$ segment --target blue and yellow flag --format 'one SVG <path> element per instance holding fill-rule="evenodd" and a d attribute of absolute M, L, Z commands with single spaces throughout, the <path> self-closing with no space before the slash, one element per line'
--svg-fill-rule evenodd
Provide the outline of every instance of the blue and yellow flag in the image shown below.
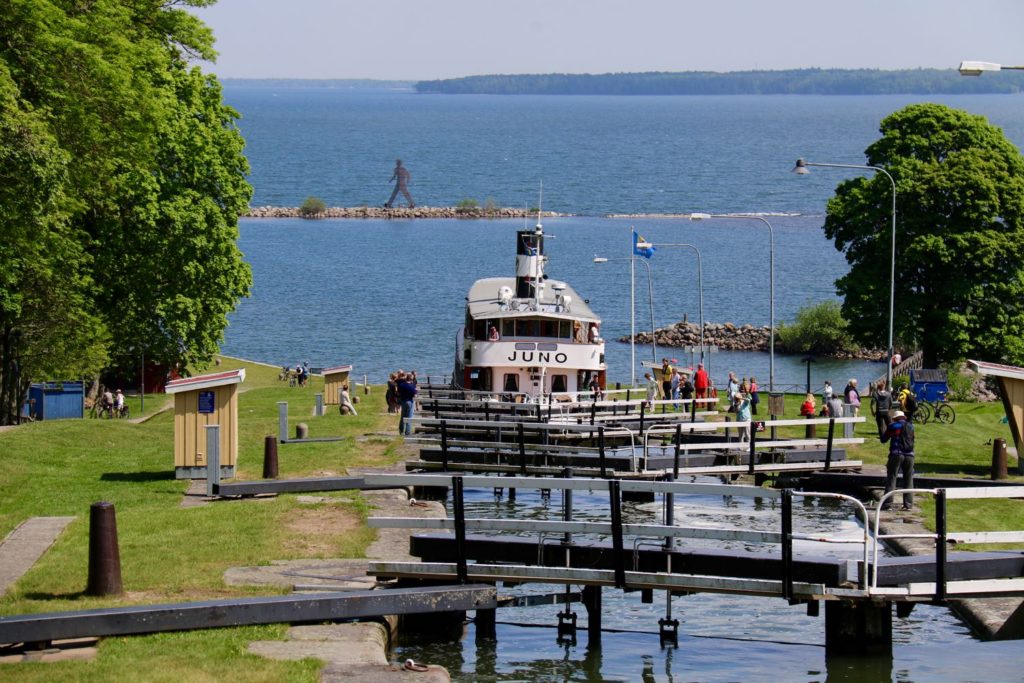
<path fill-rule="evenodd" d="M 642 236 L 640 235 L 634 230 L 632 233 L 633 239 L 633 251 L 634 255 L 642 256 L 649 259 L 652 257 L 655 250 L 655 247 Z"/>

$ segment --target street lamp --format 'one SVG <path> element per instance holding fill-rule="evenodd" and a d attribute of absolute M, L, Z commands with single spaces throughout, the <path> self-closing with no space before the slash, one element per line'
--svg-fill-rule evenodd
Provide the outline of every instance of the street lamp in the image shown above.
<path fill-rule="evenodd" d="M 722 219 L 735 220 L 757 220 L 764 224 L 769 229 L 770 246 L 769 282 L 770 287 L 770 340 L 769 351 L 770 355 L 769 378 L 769 392 L 774 392 L 774 338 L 775 334 L 774 325 L 774 232 L 773 227 L 769 221 L 761 216 L 747 215 L 732 215 L 697 213 L 691 213 L 689 216 L 690 220 Z"/>
<path fill-rule="evenodd" d="M 597 264 L 606 263 L 612 261 L 627 261 L 634 262 L 638 261 L 644 264 L 646 268 L 648 277 L 649 301 L 651 324 L 652 359 L 655 366 L 657 366 L 657 357 L 655 320 L 653 298 L 653 289 L 651 271 L 649 265 L 645 259 L 638 257 L 622 257 L 608 258 L 594 256 L 593 263 Z M 635 349 L 635 335 L 631 335 L 631 357 L 633 380 L 634 387 L 637 383 L 636 372 Z M 632 288 L 633 286 L 631 277 L 631 302 L 633 297 Z"/>
<path fill-rule="evenodd" d="M 687 248 L 693 250 L 697 257 L 699 301 L 700 335 L 700 362 L 704 364 L 705 360 L 704 329 L 705 324 L 704 317 L 704 306 L 702 276 L 702 267 L 701 254 L 698 248 L 694 245 L 686 243 L 658 243 L 651 246 L 660 248 L 664 247 Z"/>
<path fill-rule="evenodd" d="M 959 67 L 959 71 L 962 76 L 979 76 L 984 72 L 997 72 L 1003 70 L 1024 70 L 1024 66 L 1013 66 L 1003 65 L 996 63 L 980 61 L 962 61 Z"/>
<path fill-rule="evenodd" d="M 846 164 L 822 163 L 807 162 L 802 158 L 797 160 L 793 172 L 799 175 L 806 175 L 810 173 L 809 166 L 866 170 L 884 174 L 890 182 L 892 187 L 891 234 L 890 292 L 889 305 L 886 385 L 891 388 L 892 359 L 894 351 L 893 344 L 894 299 L 895 281 L 896 233 L 896 184 L 891 175 L 883 168 L 877 166 Z"/>

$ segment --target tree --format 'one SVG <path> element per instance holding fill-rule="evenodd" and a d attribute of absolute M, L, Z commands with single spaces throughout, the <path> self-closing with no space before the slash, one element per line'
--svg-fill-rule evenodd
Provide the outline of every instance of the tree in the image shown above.
<path fill-rule="evenodd" d="M 838 301 L 831 300 L 804 307 L 797 312 L 794 324 L 780 326 L 777 333 L 780 346 L 785 352 L 792 353 L 823 355 L 833 355 L 854 350 L 855 346 L 848 329 L 849 325 L 842 315 Z"/>
<path fill-rule="evenodd" d="M 182 7 L 208 5 L 213 0 L 9 0 L 0 14 L 0 215 L 4 238 L 0 246 L 0 424 L 16 415 L 23 389 L 31 377 L 63 378 L 98 372 L 111 358 L 114 366 L 137 367 L 136 352 L 167 365 L 208 359 L 216 351 L 230 311 L 249 288 L 252 276 L 237 247 L 237 221 L 251 194 L 236 113 L 222 103 L 218 81 L 188 64 L 190 57 L 213 58 L 211 31 Z"/>
<path fill-rule="evenodd" d="M 881 124 L 882 137 L 866 149 L 868 164 L 887 169 L 897 186 L 897 233 L 894 335 L 896 346 L 921 348 L 926 368 L 968 357 L 1019 364 L 1024 363 L 1024 157 L 999 129 L 977 115 L 935 104 L 913 104 L 885 118 Z M 842 181 L 828 205 L 824 231 L 851 264 L 850 272 L 835 282 L 844 301 L 842 311 L 855 338 L 867 347 L 876 346 L 887 338 L 890 276 L 892 185 L 881 174 Z"/>

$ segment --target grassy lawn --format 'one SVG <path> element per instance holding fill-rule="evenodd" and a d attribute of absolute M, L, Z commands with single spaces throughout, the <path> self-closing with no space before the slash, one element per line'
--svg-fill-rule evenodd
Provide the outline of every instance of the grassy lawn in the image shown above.
<path fill-rule="evenodd" d="M 264 564 L 272 560 L 311 557 L 361 557 L 375 534 L 361 523 L 369 511 L 358 494 L 339 492 L 331 504 L 302 505 L 291 495 L 256 501 L 222 503 L 187 509 L 180 507 L 188 482 L 173 479 L 173 411 L 156 412 L 172 397 L 146 395 L 146 422 L 89 419 L 31 423 L 0 434 L 0 539 L 28 517 L 62 515 L 78 517 L 44 556 L 0 601 L 2 615 L 134 604 L 222 598 L 268 592 L 224 586 L 222 574 L 230 566 Z M 261 478 L 264 436 L 277 433 L 277 401 L 289 401 L 291 434 L 299 421 L 307 423 L 311 436 L 344 436 L 341 442 L 279 445 L 279 464 L 282 478 L 345 473 L 349 467 L 384 466 L 402 459 L 395 416 L 387 415 L 381 388 L 366 396 L 360 390 L 359 417 L 339 415 L 335 406 L 324 417 L 313 417 L 316 393 L 322 390 L 322 378 L 312 378 L 308 388 L 288 387 L 272 368 L 225 359 L 219 369 L 246 367 L 247 377 L 239 397 L 240 449 L 237 469 L 238 479 Z M 0 679 L 110 680 L 124 677 L 127 671 L 137 680 L 312 680 L 320 662 L 275 662 L 244 653 L 249 641 L 282 637 L 285 626 L 268 626 L 102 640 L 99 658 L 89 663 L 0 666 Z M 112 501 L 116 509 L 125 595 L 113 600 L 82 595 L 87 576 L 89 506 L 96 501 Z M 136 398 L 131 415 L 139 416 Z"/>

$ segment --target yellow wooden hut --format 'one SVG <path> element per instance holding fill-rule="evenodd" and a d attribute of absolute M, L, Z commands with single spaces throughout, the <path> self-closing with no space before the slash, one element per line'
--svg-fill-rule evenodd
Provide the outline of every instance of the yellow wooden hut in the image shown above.
<path fill-rule="evenodd" d="M 335 405 L 339 405 L 339 393 L 343 385 L 349 384 L 349 380 L 352 368 L 352 365 L 341 365 L 322 370 L 322 374 L 324 378 L 324 394 L 325 404 Z M 352 393 L 350 386 L 349 388 L 350 394 Z"/>
<path fill-rule="evenodd" d="M 1024 457 L 1024 450 L 1022 450 L 1022 429 L 1024 429 L 1024 368 L 981 361 L 968 360 L 968 364 L 972 369 L 980 374 L 996 377 L 1014 443 L 1019 457 Z"/>
<path fill-rule="evenodd" d="M 166 393 L 174 395 L 174 453 L 175 477 L 179 479 L 199 479 L 207 477 L 206 439 L 205 426 L 219 425 L 221 477 L 234 477 L 238 451 L 238 388 L 245 378 L 245 368 L 236 370 L 174 380 L 166 384 Z"/>

